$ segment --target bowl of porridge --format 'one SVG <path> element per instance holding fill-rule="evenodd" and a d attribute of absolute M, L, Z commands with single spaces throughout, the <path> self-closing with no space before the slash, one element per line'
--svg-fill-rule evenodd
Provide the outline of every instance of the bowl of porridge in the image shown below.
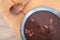
<path fill-rule="evenodd" d="M 20 31 L 22 40 L 60 40 L 60 12 L 52 8 L 44 6 L 40 7 L 37 7 L 29 11 L 24 17 L 21 23 L 21 26 Z"/>

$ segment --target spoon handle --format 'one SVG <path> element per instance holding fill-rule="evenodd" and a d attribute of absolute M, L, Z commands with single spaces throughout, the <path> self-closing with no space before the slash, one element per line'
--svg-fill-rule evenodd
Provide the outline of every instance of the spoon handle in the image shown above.
<path fill-rule="evenodd" d="M 29 3 L 30 0 L 25 0 L 21 2 L 24 6 Z"/>
<path fill-rule="evenodd" d="M 16 4 L 14 0 L 10 0 L 15 4 Z"/>
<path fill-rule="evenodd" d="M 19 2 L 25 6 L 29 1 L 30 0 L 24 0 L 21 2 Z M 15 4 L 17 4 L 14 0 L 10 0 Z"/>

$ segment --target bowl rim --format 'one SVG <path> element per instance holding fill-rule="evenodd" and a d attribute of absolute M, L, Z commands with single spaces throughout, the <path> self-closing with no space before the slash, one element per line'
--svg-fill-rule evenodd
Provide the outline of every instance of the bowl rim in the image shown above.
<path fill-rule="evenodd" d="M 22 40 L 26 40 L 24 33 L 24 26 L 26 21 L 30 16 L 31 15 L 35 12 L 43 10 L 52 12 L 54 14 L 58 17 L 60 18 L 60 12 L 50 7 L 44 6 L 40 6 L 42 7 L 37 7 L 32 9 L 26 14 L 22 20 L 20 28 L 20 33 Z"/>

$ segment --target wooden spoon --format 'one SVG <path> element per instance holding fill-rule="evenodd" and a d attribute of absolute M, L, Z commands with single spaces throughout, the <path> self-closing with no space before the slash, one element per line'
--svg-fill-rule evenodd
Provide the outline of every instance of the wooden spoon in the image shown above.
<path fill-rule="evenodd" d="M 18 3 L 16 4 L 13 0 L 12 2 L 16 5 L 11 6 L 10 11 L 11 14 L 19 14 L 19 12 L 23 12 L 23 10 L 26 6 L 28 4 L 29 0 L 25 0 L 20 3 Z"/>

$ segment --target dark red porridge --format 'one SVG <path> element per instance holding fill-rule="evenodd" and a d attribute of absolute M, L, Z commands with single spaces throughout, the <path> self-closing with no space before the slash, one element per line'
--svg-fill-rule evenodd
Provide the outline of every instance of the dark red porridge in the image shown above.
<path fill-rule="evenodd" d="M 47 11 L 38 11 L 34 13 L 27 19 L 27 20 L 24 27 L 24 32 L 26 40 L 60 40 L 60 18 L 59 18 L 51 12 Z"/>

